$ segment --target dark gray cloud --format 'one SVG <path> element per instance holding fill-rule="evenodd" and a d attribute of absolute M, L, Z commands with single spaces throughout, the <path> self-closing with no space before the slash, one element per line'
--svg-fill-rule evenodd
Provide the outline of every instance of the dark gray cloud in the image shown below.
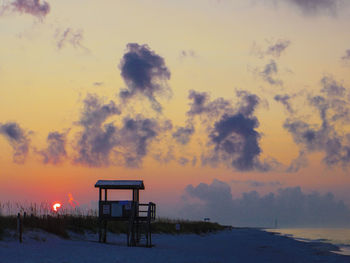
<path fill-rule="evenodd" d="M 272 60 L 267 64 L 265 66 L 259 73 L 263 80 L 271 85 L 278 86 L 282 86 L 283 84 L 283 83 L 280 79 L 276 78 L 276 76 L 278 73 L 278 68 L 277 63 L 273 60 Z"/>
<path fill-rule="evenodd" d="M 348 49 L 345 51 L 345 55 L 341 57 L 343 58 L 340 58 L 344 61 L 350 61 L 350 49 Z"/>
<path fill-rule="evenodd" d="M 253 114 L 260 102 L 260 98 L 257 95 L 249 93 L 249 92 L 241 90 L 237 91 L 236 92 L 237 98 L 239 99 L 238 104 L 238 112 L 245 116 L 250 116 Z"/>
<path fill-rule="evenodd" d="M 295 112 L 291 112 L 284 124 L 284 128 L 292 134 L 294 142 L 301 147 L 299 157 L 292 162 L 289 171 L 296 171 L 307 164 L 306 154 L 312 152 L 324 152 L 323 162 L 329 166 L 333 166 L 341 163 L 344 167 L 349 165 L 350 161 L 350 135 L 344 128 L 345 125 L 350 123 L 350 90 L 345 88 L 342 84 L 338 82 L 331 76 L 324 76 L 321 80 L 322 87 L 319 95 L 309 95 L 306 102 L 318 113 L 321 123 L 313 122 L 304 116 L 298 116 Z M 287 108 L 288 104 L 284 103 Z"/>
<path fill-rule="evenodd" d="M 110 155 L 113 149 L 117 144 L 116 135 L 117 129 L 113 123 L 105 123 L 109 117 L 121 114 L 120 110 L 112 100 L 107 104 L 103 104 L 102 100 L 95 95 L 89 94 L 84 101 L 84 108 L 78 123 L 84 130 L 77 134 L 76 151 L 77 149 L 78 154 L 74 160 L 75 163 L 91 166 L 104 166 L 110 164 Z"/>
<path fill-rule="evenodd" d="M 313 14 L 321 12 L 325 12 L 329 14 L 334 14 L 337 12 L 338 8 L 342 1 L 338 0 L 284 0 L 287 2 L 299 8 L 303 13 L 308 14 Z"/>
<path fill-rule="evenodd" d="M 184 145 L 188 144 L 190 140 L 192 135 L 194 134 L 195 130 L 193 125 L 191 124 L 190 124 L 185 127 L 178 127 L 174 133 L 173 132 L 172 136 L 176 141 L 177 142 L 183 145 Z"/>
<path fill-rule="evenodd" d="M 200 116 L 203 124 L 207 125 L 208 137 L 207 149 L 202 154 L 201 159 L 203 165 L 210 165 L 215 166 L 221 163 L 224 163 L 231 167 L 241 171 L 255 170 L 266 171 L 272 169 L 273 162 L 267 161 L 264 163 L 260 162 L 258 158 L 261 152 L 259 144 L 260 135 L 257 131 L 259 124 L 257 118 L 253 115 L 256 108 L 260 101 L 259 97 L 246 91 L 236 91 L 238 101 L 234 107 L 230 101 L 220 98 L 211 101 L 209 94 L 193 91 L 190 91 L 189 99 L 192 100 L 190 104 L 190 109 L 187 113 L 191 120 L 196 116 Z"/>
<path fill-rule="evenodd" d="M 259 125 L 259 124 L 256 118 L 248 117 L 244 116 L 241 112 L 234 115 L 224 115 L 219 121 L 215 123 L 214 128 L 210 134 L 211 141 L 214 145 L 215 155 L 225 160 L 230 160 L 232 166 L 241 171 L 252 170 L 254 167 L 258 157 L 261 152 L 258 141 L 260 136 L 256 129 Z"/>
<path fill-rule="evenodd" d="M 337 201 L 332 193 L 321 194 L 317 192 L 313 192 L 309 194 L 303 192 L 300 187 L 295 187 L 281 188 L 275 193 L 269 193 L 265 195 L 261 195 L 254 191 L 243 193 L 241 197 L 237 198 L 232 198 L 231 188 L 227 183 L 214 179 L 211 184 L 201 183 L 196 186 L 188 185 L 185 189 L 184 202 L 180 215 L 199 220 L 208 217 L 215 221 L 236 226 L 268 227 L 272 227 L 276 218 L 280 227 L 314 227 L 349 226 L 350 214 L 349 208 L 341 201 Z"/>
<path fill-rule="evenodd" d="M 2 5 L 1 8 L 2 9 L 0 13 L 8 12 L 24 14 L 29 14 L 39 18 L 42 19 L 50 12 L 50 7 L 49 3 L 45 1 L 35 0 L 16 0 L 9 2 Z"/>
<path fill-rule="evenodd" d="M 43 163 L 48 164 L 52 164 L 56 165 L 62 163 L 63 159 L 67 157 L 66 148 L 66 138 L 67 134 L 65 133 L 61 133 L 56 131 L 54 132 L 50 132 L 47 137 L 47 148 L 38 152 L 42 157 L 43 159 Z"/>
<path fill-rule="evenodd" d="M 84 38 L 83 34 L 83 30 L 80 29 L 76 30 L 73 29 L 69 27 L 63 30 L 59 29 L 57 29 L 55 34 L 56 44 L 57 48 L 60 50 L 65 47 L 67 43 L 74 47 L 75 48 L 79 48 L 88 51 L 88 50 L 82 43 Z"/>
<path fill-rule="evenodd" d="M 125 100 L 135 96 L 135 95 L 140 94 L 148 98 L 152 104 L 153 109 L 157 111 L 161 111 L 162 107 L 156 98 L 156 95 L 163 95 L 171 92 L 167 82 L 170 78 L 171 74 L 165 63 L 164 59 L 153 51 L 146 45 L 140 45 L 136 43 L 129 43 L 127 46 L 127 51 L 121 60 L 120 64 L 121 74 L 128 88 L 123 90 L 120 93 L 120 97 Z"/>
<path fill-rule="evenodd" d="M 13 157 L 13 161 L 16 163 L 24 163 L 29 151 L 30 140 L 28 136 L 28 133 L 23 129 L 17 123 L 13 122 L 8 122 L 4 124 L 0 123 L 0 134 L 2 134 L 8 141 L 13 149 L 14 152 Z"/>

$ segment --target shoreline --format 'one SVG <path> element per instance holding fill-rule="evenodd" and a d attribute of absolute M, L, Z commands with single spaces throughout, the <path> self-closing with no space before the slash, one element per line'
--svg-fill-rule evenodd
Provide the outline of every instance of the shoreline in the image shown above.
<path fill-rule="evenodd" d="M 263 228 L 263 230 L 269 233 L 274 233 L 278 235 L 288 237 L 298 241 L 316 244 L 323 244 L 330 247 L 331 252 L 342 255 L 350 256 L 350 244 L 346 244 L 341 242 L 337 242 L 333 240 L 328 237 L 320 235 L 319 237 L 312 237 L 311 235 L 303 234 L 298 234 L 299 231 L 305 230 L 306 233 L 311 230 L 322 233 L 325 229 L 330 230 L 337 230 L 342 228 L 279 228 Z M 292 233 L 296 231 L 298 233 Z M 333 247 L 335 249 L 331 249 Z"/>

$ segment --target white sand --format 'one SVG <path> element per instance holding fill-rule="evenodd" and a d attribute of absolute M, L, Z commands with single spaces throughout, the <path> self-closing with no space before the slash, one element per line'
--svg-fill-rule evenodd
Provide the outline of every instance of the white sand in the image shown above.
<path fill-rule="evenodd" d="M 234 229 L 230 231 L 226 231 L 205 235 L 172 235 L 158 234 L 153 237 L 155 248 L 132 248 L 125 245 L 125 235 L 117 235 L 108 233 L 108 244 L 98 244 L 96 234 L 77 235 L 72 233 L 72 240 L 66 240 L 42 231 L 30 231 L 25 233 L 22 245 L 12 237 L 8 237 L 0 242 L 0 263 L 9 263 L 24 262 L 33 263 L 45 262 L 65 263 L 94 262 L 135 263 L 140 262 L 159 263 L 183 262 L 190 263 L 247 262 L 281 262 L 285 263 L 292 262 L 350 262 L 350 257 L 336 254 L 329 251 L 337 247 L 321 243 L 303 242 L 255 229 Z"/>

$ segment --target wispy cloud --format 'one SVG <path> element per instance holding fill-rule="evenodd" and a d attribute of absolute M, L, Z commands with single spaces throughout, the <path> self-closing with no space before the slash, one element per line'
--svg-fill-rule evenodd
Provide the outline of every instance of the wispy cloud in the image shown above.
<path fill-rule="evenodd" d="M 120 110 L 113 101 L 105 104 L 97 95 L 89 94 L 84 101 L 84 108 L 81 114 L 80 120 L 77 124 L 83 128 L 83 130 L 77 134 L 77 139 L 75 148 L 78 154 L 73 161 L 76 163 L 91 166 L 105 166 L 109 164 L 110 160 L 110 154 L 115 146 L 117 145 L 116 136 L 117 129 L 113 123 L 114 122 L 105 123 L 109 117 L 121 114 Z"/>
<path fill-rule="evenodd" d="M 350 49 L 348 49 L 344 52 L 346 53 L 341 57 L 342 61 L 347 62 L 349 62 L 350 60 Z"/>
<path fill-rule="evenodd" d="M 24 163 L 28 154 L 29 150 L 30 140 L 28 136 L 28 132 L 26 132 L 22 127 L 21 129 L 20 125 L 14 122 L 8 122 L 4 124 L 0 123 L 0 134 L 2 134 L 8 141 L 12 147 L 14 152 L 13 157 L 13 161 L 20 164 Z"/>
<path fill-rule="evenodd" d="M 182 50 L 180 53 L 180 58 L 196 58 L 197 56 L 196 52 L 194 50 L 190 49 L 188 50 Z"/>
<path fill-rule="evenodd" d="M 60 50 L 63 48 L 68 44 L 75 48 L 79 48 L 85 50 L 85 51 L 89 51 L 82 43 L 84 38 L 83 34 L 84 34 L 82 29 L 80 29 L 76 30 L 69 27 L 63 30 L 61 29 L 56 29 L 55 37 L 56 41 L 56 47 Z"/>
<path fill-rule="evenodd" d="M 289 111 L 290 115 L 284 123 L 284 128 L 293 135 L 294 142 L 301 147 L 299 157 L 292 162 L 291 170 L 299 170 L 294 167 L 304 166 L 307 162 L 306 158 L 306 154 L 312 152 L 324 152 L 323 162 L 330 167 L 339 164 L 347 167 L 350 163 L 350 134 L 341 128 L 350 123 L 350 100 L 350 90 L 344 87 L 343 84 L 337 81 L 331 75 L 325 75 L 320 82 L 321 86 L 320 93 L 316 95 L 308 94 L 306 103 L 319 114 L 320 123 L 316 123 L 302 115 L 300 115 L 293 111 Z M 290 105 L 283 100 L 279 100 L 288 108 Z"/>
<path fill-rule="evenodd" d="M 273 60 L 272 60 L 267 64 L 265 65 L 263 69 L 259 72 L 259 74 L 263 80 L 271 85 L 276 86 L 282 86 L 283 84 L 282 80 L 278 79 L 277 76 L 278 72 L 278 68 L 277 63 Z"/>
<path fill-rule="evenodd" d="M 291 44 L 291 41 L 288 39 L 279 39 L 275 41 L 271 40 L 267 40 L 268 45 L 264 48 L 263 48 L 255 42 L 254 42 L 252 47 L 251 50 L 251 54 L 261 59 L 262 59 L 266 56 L 274 57 L 275 58 L 279 58 L 287 49 Z"/>
<path fill-rule="evenodd" d="M 63 159 L 67 157 L 66 147 L 67 133 L 62 133 L 55 131 L 54 132 L 50 132 L 47 137 L 47 148 L 38 152 L 42 157 L 44 159 L 42 160 L 44 164 L 51 164 L 56 165 L 62 163 Z"/>

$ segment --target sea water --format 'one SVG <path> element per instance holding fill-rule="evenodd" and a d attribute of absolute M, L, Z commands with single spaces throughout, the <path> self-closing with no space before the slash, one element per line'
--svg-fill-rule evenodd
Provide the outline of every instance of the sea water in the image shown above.
<path fill-rule="evenodd" d="M 310 242 L 315 241 L 329 243 L 336 245 L 341 249 L 341 254 L 350 255 L 350 228 L 284 228 L 280 229 L 265 229 L 270 232 L 279 233 L 283 235 L 289 236 L 302 241 Z"/>

